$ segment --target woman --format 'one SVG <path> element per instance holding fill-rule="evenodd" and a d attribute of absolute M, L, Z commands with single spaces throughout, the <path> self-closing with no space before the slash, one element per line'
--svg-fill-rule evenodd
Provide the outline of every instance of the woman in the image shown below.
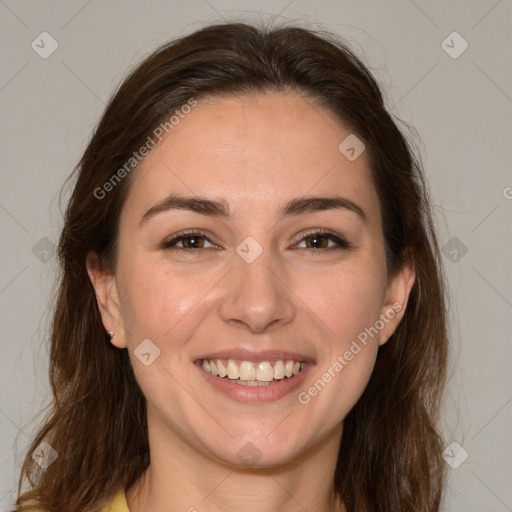
<path fill-rule="evenodd" d="M 295 27 L 260 28 L 239 23 L 210 26 L 162 46 L 132 71 L 111 100 L 80 162 L 58 249 L 63 268 L 51 339 L 51 378 L 54 406 L 32 445 L 23 466 L 16 510 L 91 511 L 223 511 L 439 511 L 443 493 L 442 441 L 436 426 L 445 376 L 447 348 L 444 280 L 421 165 L 384 106 L 379 86 L 359 59 L 336 36 Z M 23 475 L 34 485 L 22 494 Z"/>

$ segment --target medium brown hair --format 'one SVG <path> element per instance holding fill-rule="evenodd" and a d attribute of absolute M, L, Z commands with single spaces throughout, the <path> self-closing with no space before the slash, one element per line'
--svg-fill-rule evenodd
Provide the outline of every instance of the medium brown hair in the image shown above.
<path fill-rule="evenodd" d="M 54 402 L 24 460 L 18 487 L 17 512 L 36 510 L 80 512 L 97 510 L 121 488 L 127 489 L 140 478 L 150 463 L 145 399 L 135 379 L 127 351 L 117 349 L 109 343 L 86 268 L 86 254 L 94 250 L 99 256 L 102 270 L 115 273 L 119 217 L 135 171 L 127 174 L 101 199 L 96 192 L 149 140 L 154 140 L 154 130 L 192 98 L 290 91 L 315 101 L 365 142 L 374 184 L 379 197 L 388 269 L 392 275 L 408 262 L 414 266 L 416 276 L 404 317 L 391 337 L 379 350 L 373 374 L 363 395 L 345 419 L 334 482 L 335 491 L 350 512 L 438 512 L 444 488 L 444 464 L 441 457 L 442 441 L 437 426 L 446 370 L 447 344 L 445 282 L 421 163 L 385 106 L 381 90 L 369 71 L 340 36 L 293 26 L 257 27 L 243 23 L 228 23 L 209 26 L 163 45 L 132 70 L 111 99 L 72 177 L 77 177 L 66 211 L 58 249 L 61 271 L 52 326 L 49 375 Z M 58 452 L 58 457 L 45 471 L 35 463 L 30 454 L 45 440 Z M 33 486 L 22 492 L 24 476 Z"/>

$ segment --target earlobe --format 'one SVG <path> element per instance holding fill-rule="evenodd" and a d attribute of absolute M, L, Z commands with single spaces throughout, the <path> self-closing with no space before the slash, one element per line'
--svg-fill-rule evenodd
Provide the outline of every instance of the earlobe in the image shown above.
<path fill-rule="evenodd" d="M 110 342 L 118 348 L 126 348 L 122 315 L 117 287 L 114 274 L 104 272 L 100 269 L 99 262 L 97 255 L 94 251 L 90 251 L 87 255 L 86 260 L 86 265 L 88 274 L 95 291 L 96 299 L 103 323 L 107 333 L 114 332 L 116 336 L 110 336 Z"/>
<path fill-rule="evenodd" d="M 409 260 L 401 270 L 391 277 L 388 283 L 386 298 L 382 307 L 381 316 L 384 319 L 385 325 L 381 332 L 379 339 L 379 345 L 385 344 L 394 332 L 402 319 L 405 313 L 411 290 L 414 284 L 416 276 L 413 264 Z"/>

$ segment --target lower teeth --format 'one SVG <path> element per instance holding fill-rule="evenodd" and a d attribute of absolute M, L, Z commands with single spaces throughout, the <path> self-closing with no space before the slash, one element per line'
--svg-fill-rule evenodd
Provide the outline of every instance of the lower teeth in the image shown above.
<path fill-rule="evenodd" d="M 239 379 L 235 380 L 232 380 L 225 377 L 232 382 L 242 385 L 251 386 L 267 386 L 274 383 L 275 381 L 266 382 L 262 381 L 254 381 L 256 380 L 250 381 L 244 381 Z"/>

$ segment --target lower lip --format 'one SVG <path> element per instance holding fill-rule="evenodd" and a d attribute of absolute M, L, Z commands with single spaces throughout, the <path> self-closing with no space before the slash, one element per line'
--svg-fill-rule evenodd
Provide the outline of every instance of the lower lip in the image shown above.
<path fill-rule="evenodd" d="M 294 392 L 302 383 L 306 375 L 314 365 L 314 363 L 307 363 L 305 369 L 301 372 L 293 377 L 286 377 L 280 380 L 275 381 L 267 386 L 264 385 L 260 386 L 241 385 L 226 378 L 220 378 L 204 371 L 201 366 L 200 360 L 196 366 L 208 383 L 209 383 L 216 389 L 241 402 L 269 402 L 278 400 Z"/>

